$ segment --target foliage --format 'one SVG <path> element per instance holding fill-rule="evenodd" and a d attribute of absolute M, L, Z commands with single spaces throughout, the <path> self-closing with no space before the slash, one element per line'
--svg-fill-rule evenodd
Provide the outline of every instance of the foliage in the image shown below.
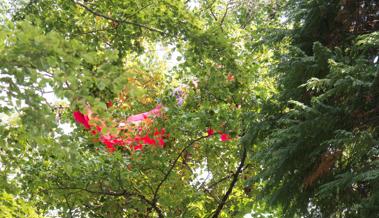
<path fill-rule="evenodd" d="M 266 213 L 264 203 L 257 203 L 246 197 L 242 176 L 247 177 L 248 155 L 253 139 L 245 139 L 243 143 L 238 143 L 249 127 L 246 117 L 252 117 L 252 111 L 259 110 L 259 106 L 254 106 L 246 95 L 255 89 L 260 90 L 260 96 L 266 99 L 270 96 L 265 90 L 272 85 L 272 80 L 259 76 L 258 70 L 267 74 L 267 64 L 272 55 L 266 48 L 253 53 L 245 40 L 250 37 L 250 32 L 240 28 L 250 29 L 248 20 L 241 21 L 238 11 L 244 9 L 244 3 L 234 5 L 223 1 L 202 2 L 199 8 L 191 9 L 185 1 L 55 1 L 45 0 L 31 2 L 16 10 L 11 21 L 7 20 L 2 24 L 1 39 L 1 86 L 6 92 L 2 93 L 2 111 L 12 122 L 1 124 L 1 162 L 4 167 L 4 175 L 16 174 L 15 180 L 5 179 L 3 186 L 13 185 L 16 194 L 32 201 L 43 215 L 57 210 L 60 217 L 220 217 L 242 217 L 253 209 L 257 215 Z M 155 118 L 152 128 L 164 129 L 170 134 L 163 149 L 146 146 L 132 153 L 121 149 L 111 153 L 85 128 L 97 124 L 80 119 L 78 111 L 85 112 L 89 106 L 96 117 L 106 123 L 100 134 L 117 132 L 116 123 L 120 123 L 132 115 L 151 110 L 159 103 L 164 106 L 163 115 Z M 168 69 L 154 50 L 159 44 L 179 52 L 182 58 L 174 68 Z M 211 15 L 212 10 L 202 10 L 206 6 L 225 8 L 224 14 Z M 45 96 L 51 92 L 58 102 L 50 102 Z M 62 124 L 74 127 L 72 132 L 63 131 Z M 260 57 L 265 64 L 254 63 L 255 57 Z M 72 115 L 73 111 L 80 123 L 75 124 Z M 105 104 L 110 101 L 114 102 L 111 108 Z M 266 8 L 261 8 L 263 20 Z"/>
<path fill-rule="evenodd" d="M 294 40 L 287 53 L 281 53 L 282 61 L 273 72 L 279 76 L 278 84 L 279 92 L 269 104 L 268 110 L 262 112 L 268 118 L 264 121 L 271 128 L 262 134 L 260 148 L 255 158 L 262 166 L 262 170 L 249 182 L 263 185 L 262 195 L 273 205 L 281 205 L 287 217 L 302 215 L 313 217 L 370 217 L 378 212 L 374 205 L 378 203 L 377 187 L 379 179 L 377 175 L 378 136 L 377 101 L 378 103 L 377 81 L 379 70 L 377 62 L 378 42 L 379 41 L 377 27 L 373 26 L 364 33 L 345 26 L 335 29 L 339 23 L 338 16 L 352 8 L 343 9 L 338 1 L 309 1 L 309 3 L 297 6 L 294 10 L 300 11 L 304 8 L 312 8 L 310 13 L 298 13 L 297 21 L 302 20 L 293 31 Z M 313 10 L 325 10 L 330 12 L 320 13 Z M 360 16 L 356 22 L 360 22 Z"/>
<path fill-rule="evenodd" d="M 31 214 L 35 212 L 48 216 L 55 212 L 62 217 L 242 217 L 250 213 L 254 217 L 367 217 L 378 212 L 378 118 L 379 86 L 377 4 L 367 0 L 359 6 L 356 1 L 298 0 L 275 1 L 223 0 L 180 1 L 176 0 L 113 1 L 85 0 L 32 0 L 27 2 L 2 3 L 0 37 L 0 97 L 0 169 L 2 194 L 0 204 L 7 212 L 18 211 L 18 205 Z"/>
<path fill-rule="evenodd" d="M 37 218 L 41 217 L 35 212 L 35 209 L 20 199 L 16 199 L 11 195 L 6 193 L 2 193 L 0 196 L 0 210 L 1 212 L 0 217 L 4 218 L 19 217 L 24 217 Z"/>

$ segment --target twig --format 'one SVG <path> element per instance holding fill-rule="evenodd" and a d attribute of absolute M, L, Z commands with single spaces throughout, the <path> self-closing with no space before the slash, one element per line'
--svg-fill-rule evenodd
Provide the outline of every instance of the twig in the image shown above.
<path fill-rule="evenodd" d="M 213 183 L 208 186 L 207 185 L 207 189 L 211 189 L 216 186 L 220 183 L 221 183 L 226 180 L 227 180 L 235 175 L 233 174 L 235 173 L 231 174 L 230 174 Z"/>
<path fill-rule="evenodd" d="M 127 16 L 126 15 L 126 19 L 131 18 L 140 12 L 149 7 L 154 4 L 146 4 L 148 5 L 144 6 L 138 10 L 134 13 Z"/>
<path fill-rule="evenodd" d="M 212 16 L 216 22 L 218 21 L 217 17 L 214 13 L 212 9 L 213 8 L 210 8 L 210 12 Z"/>
<path fill-rule="evenodd" d="M 70 204 L 69 205 L 68 197 L 65 195 L 63 195 L 67 206 L 69 210 L 69 212 L 70 218 L 73 218 L 72 208 Z"/>
<path fill-rule="evenodd" d="M 157 203 L 153 201 L 149 201 L 145 196 L 141 195 L 139 195 L 140 199 L 144 201 L 152 207 L 157 213 L 159 218 L 163 218 L 164 216 L 162 210 L 155 204 Z"/>
<path fill-rule="evenodd" d="M 217 1 L 215 0 L 212 1 L 212 2 L 208 4 L 202 9 L 201 10 L 201 11 L 205 11 L 211 8 L 212 6 L 213 8 L 213 4 Z"/>
<path fill-rule="evenodd" d="M 223 23 L 225 19 L 229 9 L 229 3 L 231 2 L 228 2 L 226 6 L 226 8 L 222 18 L 221 17 L 220 26 L 222 28 Z"/>
<path fill-rule="evenodd" d="M 80 2 L 77 2 L 73 0 L 74 3 L 82 7 L 87 11 L 93 14 L 94 15 L 101 17 L 105 19 L 110 20 L 117 23 L 117 24 L 121 24 L 123 23 L 132 25 L 147 29 L 151 31 L 156 32 L 163 34 L 165 33 L 161 30 L 153 27 L 148 26 L 144 24 L 138 23 L 131 21 L 122 19 L 122 20 L 117 19 L 100 13 L 90 8 L 86 5 Z"/>
<path fill-rule="evenodd" d="M 111 28 L 107 28 L 97 29 L 85 32 L 80 32 L 72 35 L 75 35 L 73 36 L 78 35 L 83 35 L 95 33 L 106 31 L 114 30 L 117 28 L 113 28 L 113 27 Z"/>

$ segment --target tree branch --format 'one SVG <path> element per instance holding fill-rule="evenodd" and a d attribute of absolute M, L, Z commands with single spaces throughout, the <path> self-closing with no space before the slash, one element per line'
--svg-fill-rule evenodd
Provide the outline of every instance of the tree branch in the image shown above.
<path fill-rule="evenodd" d="M 235 173 L 234 173 L 232 182 L 231 182 L 227 191 L 223 197 L 217 208 L 214 213 L 212 217 L 213 218 L 217 218 L 221 212 L 228 199 L 234 188 L 238 180 L 239 176 L 243 169 L 247 155 L 247 150 L 245 145 L 242 145 L 242 149 L 241 160 L 239 165 Z"/>
<path fill-rule="evenodd" d="M 136 15 L 140 12 L 149 7 L 153 5 L 151 2 L 150 4 L 146 4 L 148 5 L 142 7 L 138 10 L 132 14 L 131 14 L 127 16 L 126 15 L 126 19 L 131 18 Z"/>
<path fill-rule="evenodd" d="M 233 175 L 234 177 L 234 173 L 232 174 L 230 174 L 213 183 L 209 185 L 205 188 L 210 189 L 212 189 L 213 188 L 224 181 L 230 179 Z"/>
<path fill-rule="evenodd" d="M 213 4 L 217 1 L 215 0 L 213 0 L 211 3 L 207 4 L 208 2 L 207 0 L 206 3 L 207 5 L 202 9 L 201 10 L 201 11 L 205 11 L 211 8 L 212 6 L 213 8 Z"/>
<path fill-rule="evenodd" d="M 113 27 L 111 28 L 109 28 L 97 29 L 85 32 L 80 32 L 72 35 L 76 36 L 81 35 L 85 35 L 95 33 L 103 32 L 117 29 Z"/>
<path fill-rule="evenodd" d="M 151 31 L 161 33 L 159 34 L 164 34 L 164 32 L 162 30 L 139 23 L 127 20 L 122 19 L 122 20 L 111 17 L 100 13 L 90 8 L 86 5 L 80 2 L 77 2 L 73 0 L 74 3 L 80 6 L 86 10 L 94 15 L 101 17 L 105 19 L 110 20 L 117 23 L 118 24 L 128 24 L 140 27 L 140 28 L 144 28 Z"/>
<path fill-rule="evenodd" d="M 162 211 L 154 202 L 147 199 L 144 195 L 137 193 L 132 193 L 125 190 L 119 191 L 120 192 L 110 191 L 97 191 L 91 190 L 86 187 L 87 188 L 73 187 L 59 187 L 55 189 L 72 190 L 78 190 L 87 192 L 93 194 L 107 195 L 117 197 L 125 196 L 126 198 L 132 196 L 137 197 L 152 207 L 157 213 L 159 218 L 163 218 L 164 216 Z"/>
<path fill-rule="evenodd" d="M 222 18 L 221 19 L 220 24 L 221 28 L 228 12 L 229 8 L 229 1 L 228 4 L 227 3 L 226 8 Z"/>
<path fill-rule="evenodd" d="M 212 9 L 213 8 L 210 8 L 210 12 L 212 17 L 213 17 L 216 22 L 218 21 L 217 17 L 214 13 Z"/>
<path fill-rule="evenodd" d="M 204 136 L 200 137 L 191 141 L 190 142 L 187 146 L 185 146 L 177 156 L 166 173 L 164 177 L 160 182 L 156 188 L 153 196 L 153 200 L 152 200 L 155 205 L 158 199 L 158 194 L 161 187 L 165 181 L 166 181 L 173 170 L 176 164 L 184 152 L 196 142 L 201 140 L 202 139 L 209 137 L 207 136 Z"/>

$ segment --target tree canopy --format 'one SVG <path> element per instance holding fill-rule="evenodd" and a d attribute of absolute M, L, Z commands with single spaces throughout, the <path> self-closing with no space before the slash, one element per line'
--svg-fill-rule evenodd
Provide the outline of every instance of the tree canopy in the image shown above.
<path fill-rule="evenodd" d="M 185 0 L 29 0 L 31 1 L 1 1 L 0 20 L 0 179 L 0 217 L 265 217 L 376 217 L 379 212 L 379 14 L 379 4 L 374 0 Z"/>

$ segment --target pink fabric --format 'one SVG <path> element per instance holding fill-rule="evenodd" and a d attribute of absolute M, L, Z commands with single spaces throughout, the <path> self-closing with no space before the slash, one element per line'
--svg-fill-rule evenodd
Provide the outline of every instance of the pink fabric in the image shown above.
<path fill-rule="evenodd" d="M 143 121 L 145 119 L 152 116 L 160 116 L 161 109 L 161 105 L 157 105 L 155 108 L 147 112 L 142 113 L 135 115 L 133 115 L 127 118 L 127 122 L 132 123 Z"/>

